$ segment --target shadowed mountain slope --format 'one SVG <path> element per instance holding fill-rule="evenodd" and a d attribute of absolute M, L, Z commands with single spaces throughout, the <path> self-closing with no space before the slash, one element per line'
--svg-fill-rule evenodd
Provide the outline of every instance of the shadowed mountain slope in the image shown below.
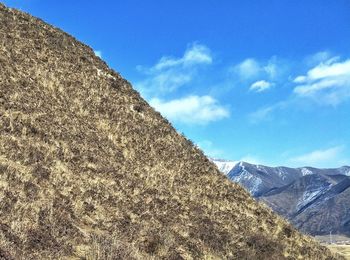
<path fill-rule="evenodd" d="M 76 259 L 163 259 L 219 258 L 234 259 L 337 259 L 327 249 L 297 231 L 270 210 L 254 201 L 245 190 L 230 181 L 190 142 L 176 132 L 172 126 L 146 103 L 119 74 L 110 69 L 102 60 L 95 56 L 93 50 L 65 33 L 29 15 L 0 5 L 0 258 L 11 259 L 57 259 L 66 257 Z"/>
<path fill-rule="evenodd" d="M 349 207 L 350 201 L 350 178 L 348 177 L 340 182 L 325 193 L 315 199 L 310 206 L 307 207 L 294 217 L 292 221 L 298 229 L 299 229 L 310 234 L 329 234 L 329 232 L 344 234 L 350 236 L 350 211 Z"/>
<path fill-rule="evenodd" d="M 211 160 L 217 164 L 219 169 L 233 181 L 239 183 L 249 191 L 254 197 L 270 206 L 273 210 L 287 219 L 297 228 L 301 231 L 313 235 L 326 235 L 330 233 L 337 234 L 350 235 L 350 167 L 346 166 L 332 169 L 319 169 L 311 167 L 294 168 L 282 167 L 269 167 L 261 165 L 256 165 L 243 162 L 217 160 L 213 159 Z"/>
<path fill-rule="evenodd" d="M 349 208 L 350 190 L 350 177 L 346 176 L 333 175 L 329 176 L 324 176 L 317 174 L 305 176 L 286 186 L 276 189 L 258 198 L 263 201 L 275 211 L 288 219 L 300 230 L 309 234 L 316 235 L 326 235 L 330 232 L 350 235 L 350 212 Z M 334 184 L 334 178 L 336 181 Z"/>

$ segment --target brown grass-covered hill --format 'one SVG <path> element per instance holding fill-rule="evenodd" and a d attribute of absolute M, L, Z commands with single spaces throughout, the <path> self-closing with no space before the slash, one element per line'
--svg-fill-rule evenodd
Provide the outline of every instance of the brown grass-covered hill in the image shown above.
<path fill-rule="evenodd" d="M 256 202 L 239 186 L 230 182 L 217 169 L 200 151 L 181 135 L 158 113 L 153 110 L 125 80 L 94 55 L 93 50 L 65 33 L 27 14 L 0 5 L 0 259 L 246 259 L 338 259 L 325 248 L 294 230 L 290 225 Z"/>

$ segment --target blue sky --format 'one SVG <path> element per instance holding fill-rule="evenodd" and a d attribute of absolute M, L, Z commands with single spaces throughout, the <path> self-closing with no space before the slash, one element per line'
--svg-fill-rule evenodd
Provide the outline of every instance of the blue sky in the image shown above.
<path fill-rule="evenodd" d="M 350 164 L 350 0 L 308 0 L 304 1 L 284 0 L 226 1 L 134 1 L 75 1 L 5 0 L 5 4 L 33 14 L 62 29 L 89 45 L 113 68 L 129 80 L 145 99 L 171 121 L 178 131 L 182 132 L 204 150 L 210 157 L 239 160 L 270 165 L 334 167 Z"/>

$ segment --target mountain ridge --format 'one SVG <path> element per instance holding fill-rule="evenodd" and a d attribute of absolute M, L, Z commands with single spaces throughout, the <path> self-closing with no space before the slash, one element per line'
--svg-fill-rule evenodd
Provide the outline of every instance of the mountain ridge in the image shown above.
<path fill-rule="evenodd" d="M 257 199 L 265 203 L 276 212 L 286 218 L 297 228 L 303 232 L 314 235 L 326 235 L 330 232 L 350 235 L 350 228 L 348 223 L 350 220 L 350 207 L 343 196 L 349 199 L 347 190 L 350 188 L 350 166 L 344 166 L 337 168 L 320 169 L 313 167 L 301 167 L 297 168 L 281 167 L 269 167 L 261 165 L 256 165 L 243 162 L 239 162 L 232 168 L 224 172 L 232 181 L 239 183 L 243 186 Z M 339 207 L 339 211 L 334 211 L 334 207 Z M 329 202 L 333 201 L 334 205 Z"/>

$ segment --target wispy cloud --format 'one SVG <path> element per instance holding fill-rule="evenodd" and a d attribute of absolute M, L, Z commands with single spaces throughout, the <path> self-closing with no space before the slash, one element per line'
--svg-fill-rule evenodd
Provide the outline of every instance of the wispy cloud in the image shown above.
<path fill-rule="evenodd" d="M 270 107 L 266 107 L 260 108 L 257 110 L 249 114 L 249 119 L 251 123 L 258 123 L 272 118 L 270 116 L 275 109 L 275 107 L 273 106 L 268 106 Z"/>
<path fill-rule="evenodd" d="M 209 157 L 214 158 L 223 158 L 225 155 L 224 151 L 219 149 L 214 145 L 212 141 L 208 140 L 204 140 L 196 143 L 199 148 Z"/>
<path fill-rule="evenodd" d="M 165 56 L 161 58 L 157 64 L 149 69 L 151 71 L 160 71 L 166 69 L 180 66 L 181 67 L 186 67 L 198 65 L 203 64 L 211 64 L 212 62 L 211 52 L 210 52 L 209 48 L 204 45 L 198 44 L 192 44 L 185 52 L 182 58 L 167 57 Z"/>
<path fill-rule="evenodd" d="M 265 80 L 255 81 L 250 87 L 250 90 L 253 91 L 258 92 L 262 92 L 269 89 L 273 86 L 273 83 L 271 83 Z"/>
<path fill-rule="evenodd" d="M 254 59 L 253 58 L 250 58 L 246 59 L 240 63 L 234 66 L 233 71 L 234 71 L 239 75 L 241 79 L 246 80 L 253 79 L 257 77 L 261 71 L 261 67 L 259 63 Z"/>
<path fill-rule="evenodd" d="M 312 98 L 315 101 L 322 104 L 335 106 L 350 98 L 350 59 L 340 62 L 338 56 L 321 63 L 308 71 L 306 75 L 302 75 L 295 78 L 294 82 L 298 84 L 294 89 L 295 94 L 300 97 Z"/>
<path fill-rule="evenodd" d="M 150 100 L 150 104 L 157 110 L 170 120 L 183 123 L 190 124 L 205 124 L 225 118 L 229 117 L 230 113 L 225 107 L 221 106 L 217 100 L 210 96 L 197 96 L 193 95 L 178 99 L 174 99 L 169 101 L 165 101 L 158 98 L 154 98 Z"/>
<path fill-rule="evenodd" d="M 272 119 L 273 117 L 273 113 L 277 110 L 285 109 L 290 103 L 288 100 L 286 101 L 282 101 L 269 106 L 267 106 L 260 108 L 253 112 L 248 115 L 248 116 L 250 123 L 254 123 L 253 124 L 262 122 L 263 121 L 268 121 Z"/>
<path fill-rule="evenodd" d="M 271 79 L 275 79 L 280 72 L 279 73 L 277 63 L 277 59 L 276 57 L 272 57 L 262 68 L 263 72 Z"/>
<path fill-rule="evenodd" d="M 158 94 L 158 95 L 170 93 L 191 82 L 194 78 L 199 68 L 206 65 L 210 65 L 213 59 L 209 48 L 201 44 L 196 43 L 189 45 L 182 57 L 178 58 L 167 56 L 163 56 L 155 65 L 150 67 L 138 66 L 137 69 L 146 75 L 146 79 L 135 83 L 135 87 L 145 96 Z"/>
<path fill-rule="evenodd" d="M 305 64 L 308 66 L 315 66 L 323 62 L 325 62 L 331 59 L 332 58 L 332 54 L 328 51 L 321 51 L 316 53 L 315 53 L 306 57 L 305 60 Z"/>
<path fill-rule="evenodd" d="M 230 70 L 237 75 L 241 80 L 246 81 L 250 81 L 259 79 L 272 80 L 276 79 L 279 73 L 278 64 L 279 62 L 275 56 L 272 56 L 269 60 L 265 61 L 259 61 L 253 58 L 248 58 L 237 64 L 233 66 Z"/>
<path fill-rule="evenodd" d="M 291 163 L 300 166 L 309 166 L 320 167 L 332 165 L 337 166 L 342 166 L 340 165 L 334 165 L 341 163 L 342 160 L 339 158 L 341 157 L 341 153 L 344 151 L 345 147 L 341 145 L 342 146 L 336 146 L 324 149 L 315 150 L 308 153 L 307 153 L 290 158 L 289 161 Z"/>

